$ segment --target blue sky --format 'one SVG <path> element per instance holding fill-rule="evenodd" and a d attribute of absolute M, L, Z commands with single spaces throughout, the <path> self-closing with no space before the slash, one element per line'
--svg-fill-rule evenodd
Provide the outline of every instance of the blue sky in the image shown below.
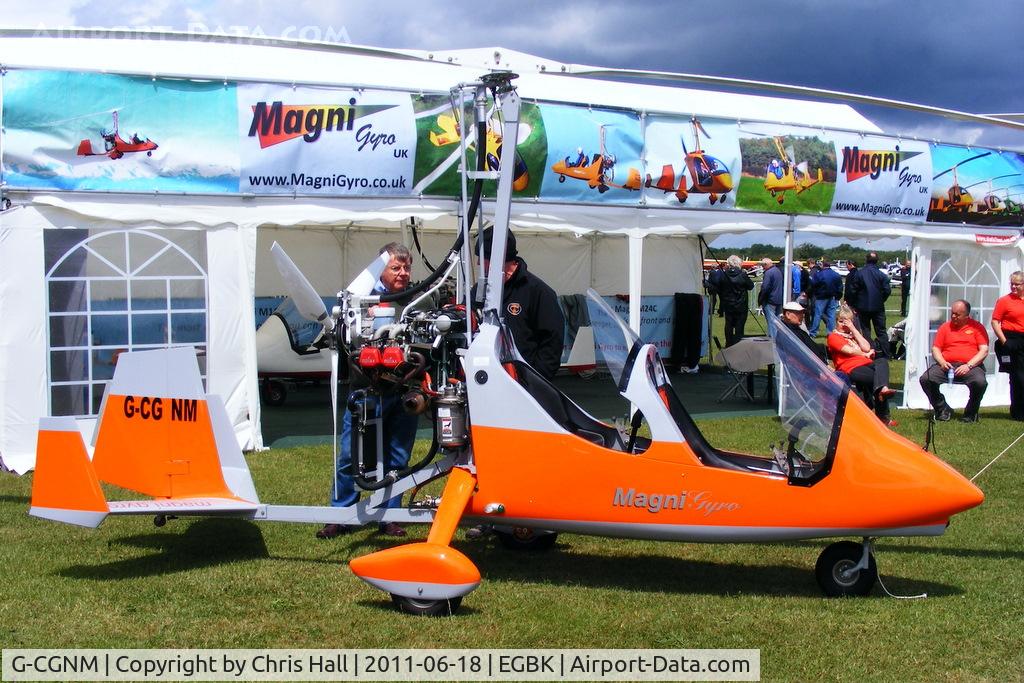
<path fill-rule="evenodd" d="M 638 3 L 521 0 L 516 3 L 394 0 L 384 3 L 364 0 L 322 1 L 209 0 L 198 2 L 99 0 L 58 0 L 42 3 L 0 0 L 0 24 L 52 31 L 70 27 L 120 27 L 202 31 L 346 42 L 384 47 L 434 50 L 500 46 L 570 63 L 703 74 L 792 84 L 857 93 L 977 113 L 1024 112 L 1020 83 L 1020 65 L 1024 63 L 1024 46 L 1019 29 L 1024 19 L 1024 4 L 1016 0 L 991 0 L 983 4 L 946 0 L 849 0 L 840 3 L 815 0 L 738 1 L 712 8 L 705 3 L 660 0 Z M 956 124 L 945 119 L 858 105 L 857 109 L 888 132 L 953 143 L 995 146 L 1024 150 L 1024 133 L 974 124 Z"/>

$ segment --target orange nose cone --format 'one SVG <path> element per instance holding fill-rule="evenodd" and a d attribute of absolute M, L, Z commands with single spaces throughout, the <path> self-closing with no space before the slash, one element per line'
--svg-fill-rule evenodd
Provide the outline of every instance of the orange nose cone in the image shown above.
<path fill-rule="evenodd" d="M 983 493 L 954 468 L 914 443 L 885 427 L 857 397 L 849 396 L 837 449 L 834 470 L 828 478 L 849 496 L 855 497 L 859 502 L 854 520 L 860 525 L 889 527 L 894 528 L 943 524 L 953 515 L 977 506 L 985 499 Z"/>
<path fill-rule="evenodd" d="M 414 543 L 391 548 L 351 560 L 349 564 L 352 571 L 366 582 L 383 591 L 400 596 L 428 600 L 439 600 L 450 599 L 467 594 L 476 588 L 481 578 L 478 569 L 466 556 L 449 546 L 433 543 Z"/>
<path fill-rule="evenodd" d="M 984 501 L 985 495 L 978 487 L 950 467 L 950 475 L 944 486 L 945 490 L 942 495 L 947 499 L 951 515 L 976 507 Z"/>

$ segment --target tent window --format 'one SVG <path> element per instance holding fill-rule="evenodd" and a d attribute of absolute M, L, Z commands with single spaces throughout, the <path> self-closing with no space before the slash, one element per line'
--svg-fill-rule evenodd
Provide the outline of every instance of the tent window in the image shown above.
<path fill-rule="evenodd" d="M 949 318 L 949 309 L 956 300 L 963 299 L 971 303 L 971 316 L 986 328 L 990 328 L 991 317 L 995 304 L 1001 293 L 1001 255 L 999 250 L 974 247 L 966 247 L 957 249 L 934 250 L 931 257 L 928 359 L 923 367 L 927 367 L 932 343 L 940 325 Z M 994 373 L 994 357 L 991 353 L 985 361 L 987 375 Z"/>
<path fill-rule="evenodd" d="M 97 415 L 103 392 L 112 377 L 118 353 L 128 350 L 139 350 L 184 344 L 194 345 L 200 353 L 200 368 L 205 382 L 205 355 L 208 333 L 206 237 L 199 231 L 165 230 L 93 231 L 74 229 L 70 230 L 49 230 L 44 233 L 47 274 L 50 414 L 88 417 Z"/>

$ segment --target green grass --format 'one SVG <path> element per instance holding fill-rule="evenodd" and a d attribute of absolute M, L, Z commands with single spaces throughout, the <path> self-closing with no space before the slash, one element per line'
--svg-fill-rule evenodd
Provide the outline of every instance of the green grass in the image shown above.
<path fill-rule="evenodd" d="M 706 545 L 618 540 L 562 534 L 555 550 L 540 554 L 512 553 L 490 540 L 469 542 L 459 533 L 455 544 L 478 565 L 485 580 L 453 619 L 420 619 L 395 613 L 386 596 L 360 581 L 345 567 L 348 559 L 392 544 L 369 529 L 331 541 L 316 541 L 313 525 L 259 524 L 236 520 L 182 519 L 158 529 L 145 517 L 116 518 L 91 531 L 27 517 L 32 476 L 0 476 L 0 564 L 3 568 L 0 637 L 2 647 L 427 647 L 760 648 L 763 680 L 1007 681 L 1021 680 L 1024 582 L 1021 519 L 1024 473 L 1021 443 L 978 480 L 989 498 L 981 507 L 958 516 L 942 538 L 880 539 L 875 550 L 884 582 L 895 594 L 929 593 L 925 600 L 895 600 L 877 590 L 865 599 L 831 600 L 821 598 L 812 572 L 823 541 L 767 545 Z M 319 504 L 326 498 L 331 456 L 328 447 L 297 447 L 248 455 L 262 499 L 278 503 Z M 971 476 L 1022 431 L 1022 424 L 1005 419 L 1005 410 L 985 410 L 980 425 L 940 424 L 937 432 L 938 455 Z M 761 452 L 777 430 L 772 417 L 705 420 L 700 425 L 715 445 Z M 898 412 L 899 431 L 920 444 L 927 424 L 922 412 Z M 410 527 L 414 538 L 426 535 L 424 527 Z"/>

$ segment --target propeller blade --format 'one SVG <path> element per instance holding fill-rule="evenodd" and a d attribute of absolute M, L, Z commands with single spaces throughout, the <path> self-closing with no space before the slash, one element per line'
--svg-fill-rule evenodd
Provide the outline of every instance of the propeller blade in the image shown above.
<path fill-rule="evenodd" d="M 275 241 L 271 248 L 271 253 L 276 266 L 299 312 L 307 319 L 321 323 L 328 332 L 332 331 L 335 323 L 329 315 L 323 301 L 309 282 L 279 244 Z"/>
<path fill-rule="evenodd" d="M 356 295 L 365 296 L 371 293 L 379 280 L 380 276 L 390 259 L 390 254 L 385 252 L 373 261 L 346 287 L 346 291 Z"/>

